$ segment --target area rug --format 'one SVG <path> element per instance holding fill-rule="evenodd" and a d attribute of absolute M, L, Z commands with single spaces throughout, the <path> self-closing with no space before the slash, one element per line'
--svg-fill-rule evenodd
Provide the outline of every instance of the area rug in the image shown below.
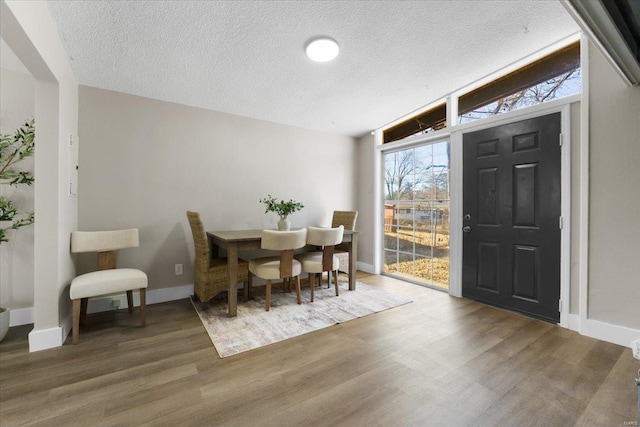
<path fill-rule="evenodd" d="M 335 287 L 328 288 L 324 282 L 322 289 L 316 286 L 313 304 L 309 302 L 309 288 L 308 284 L 302 286 L 302 304 L 297 305 L 295 288 L 290 292 L 283 293 L 281 289 L 274 286 L 272 291 L 270 312 L 264 310 L 265 299 L 264 286 L 254 288 L 253 298 L 247 302 L 238 298 L 237 317 L 228 317 L 226 300 L 217 300 L 207 303 L 191 300 L 220 357 L 223 358 L 271 344 L 354 319 L 412 302 L 410 298 L 399 296 L 357 281 L 356 291 L 349 291 L 347 279 L 340 279 L 339 283 L 340 295 L 335 297 Z"/>

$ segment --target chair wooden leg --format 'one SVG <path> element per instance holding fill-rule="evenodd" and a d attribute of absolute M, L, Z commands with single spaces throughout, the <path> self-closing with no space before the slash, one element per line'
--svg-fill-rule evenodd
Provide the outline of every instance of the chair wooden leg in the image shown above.
<path fill-rule="evenodd" d="M 81 299 L 80 320 L 79 318 L 80 324 L 84 325 L 86 322 L 86 316 L 88 304 L 88 298 L 83 298 Z"/>
<path fill-rule="evenodd" d="M 248 297 L 250 300 L 253 296 L 252 287 L 252 282 L 253 274 L 250 272 L 249 271 L 247 284 L 248 288 Z"/>
<path fill-rule="evenodd" d="M 335 284 L 336 296 L 339 296 L 338 283 L 337 270 L 334 270 L 333 272 L 334 280 Z"/>
<path fill-rule="evenodd" d="M 266 287 L 265 306 L 265 310 L 268 311 L 270 310 L 271 287 L 271 280 L 267 280 L 266 283 Z"/>
<path fill-rule="evenodd" d="M 314 296 L 315 280 L 316 274 L 314 273 L 309 273 L 310 294 L 310 302 L 313 302 L 314 300 Z"/>
<path fill-rule="evenodd" d="M 126 290 L 127 298 L 128 310 L 129 314 L 133 314 L 134 310 L 133 297 L 133 291 L 131 290 L 127 291 Z"/>
<path fill-rule="evenodd" d="M 80 323 L 81 305 L 82 303 L 80 299 L 75 299 L 77 300 L 73 300 L 73 315 L 72 338 L 72 344 L 77 344 L 79 340 L 79 327 Z"/>
<path fill-rule="evenodd" d="M 139 290 L 140 298 L 140 304 L 141 322 L 141 326 L 144 327 L 146 326 L 146 290 L 147 289 L 143 288 Z"/>
<path fill-rule="evenodd" d="M 329 288 L 331 284 L 331 272 L 328 271 L 327 274 L 327 288 Z"/>
<path fill-rule="evenodd" d="M 300 279 L 299 275 L 297 276 L 296 277 L 296 285 L 297 303 L 300 304 L 301 304 L 301 294 L 300 283 Z"/>

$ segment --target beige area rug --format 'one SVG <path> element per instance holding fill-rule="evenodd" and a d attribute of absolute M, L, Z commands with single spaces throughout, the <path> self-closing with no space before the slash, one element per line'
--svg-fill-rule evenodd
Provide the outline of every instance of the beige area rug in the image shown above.
<path fill-rule="evenodd" d="M 321 290 L 317 285 L 313 303 L 309 303 L 309 284 L 302 285 L 302 304 L 296 304 L 296 291 L 292 285 L 292 292 L 283 293 L 279 286 L 272 288 L 271 307 L 269 312 L 264 310 L 265 294 L 264 286 L 254 288 L 253 300 L 245 301 L 239 298 L 238 303 L 237 317 L 227 317 L 227 305 L 225 300 L 214 300 L 207 304 L 191 300 L 221 359 L 230 356 L 284 340 L 411 302 L 410 298 L 399 296 L 357 281 L 356 291 L 349 291 L 346 278 L 340 278 L 340 296 L 335 297 L 335 287 L 327 288 L 325 281 Z"/>

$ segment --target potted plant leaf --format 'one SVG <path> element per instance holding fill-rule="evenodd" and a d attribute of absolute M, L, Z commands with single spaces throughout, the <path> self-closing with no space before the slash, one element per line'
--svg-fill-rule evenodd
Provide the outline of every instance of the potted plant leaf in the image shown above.
<path fill-rule="evenodd" d="M 0 186 L 31 186 L 34 181 L 33 175 L 28 171 L 20 171 L 14 166 L 22 160 L 33 155 L 34 151 L 34 138 L 35 134 L 34 119 L 31 119 L 15 131 L 14 135 L 0 135 Z M 8 232 L 34 223 L 34 212 L 21 212 L 17 206 L 8 198 L 0 194 L 0 244 L 9 242 Z M 0 342 L 5 337 L 9 327 L 9 308 L 0 306 Z"/>
<path fill-rule="evenodd" d="M 278 221 L 278 230 L 282 231 L 286 231 L 290 230 L 291 223 L 288 219 L 288 215 L 300 210 L 305 206 L 301 203 L 291 199 L 288 201 L 281 200 L 279 201 L 269 194 L 266 198 L 258 200 L 266 205 L 265 213 L 274 212 L 280 216 L 280 221 Z"/>

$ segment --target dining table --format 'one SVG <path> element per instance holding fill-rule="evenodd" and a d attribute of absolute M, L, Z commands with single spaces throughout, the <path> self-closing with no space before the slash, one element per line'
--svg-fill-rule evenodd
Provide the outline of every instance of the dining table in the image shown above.
<path fill-rule="evenodd" d="M 237 293 L 238 261 L 239 253 L 246 251 L 261 250 L 261 238 L 263 229 L 252 229 L 250 230 L 219 230 L 207 232 L 209 247 L 212 258 L 219 258 L 221 254 L 220 248 L 226 250 L 226 254 L 229 273 L 228 312 L 229 317 L 233 317 L 237 316 Z M 358 231 L 354 230 L 344 230 L 343 243 L 348 251 L 349 257 L 349 266 L 348 270 L 349 282 L 349 290 L 354 291 L 356 287 L 357 240 Z"/>

